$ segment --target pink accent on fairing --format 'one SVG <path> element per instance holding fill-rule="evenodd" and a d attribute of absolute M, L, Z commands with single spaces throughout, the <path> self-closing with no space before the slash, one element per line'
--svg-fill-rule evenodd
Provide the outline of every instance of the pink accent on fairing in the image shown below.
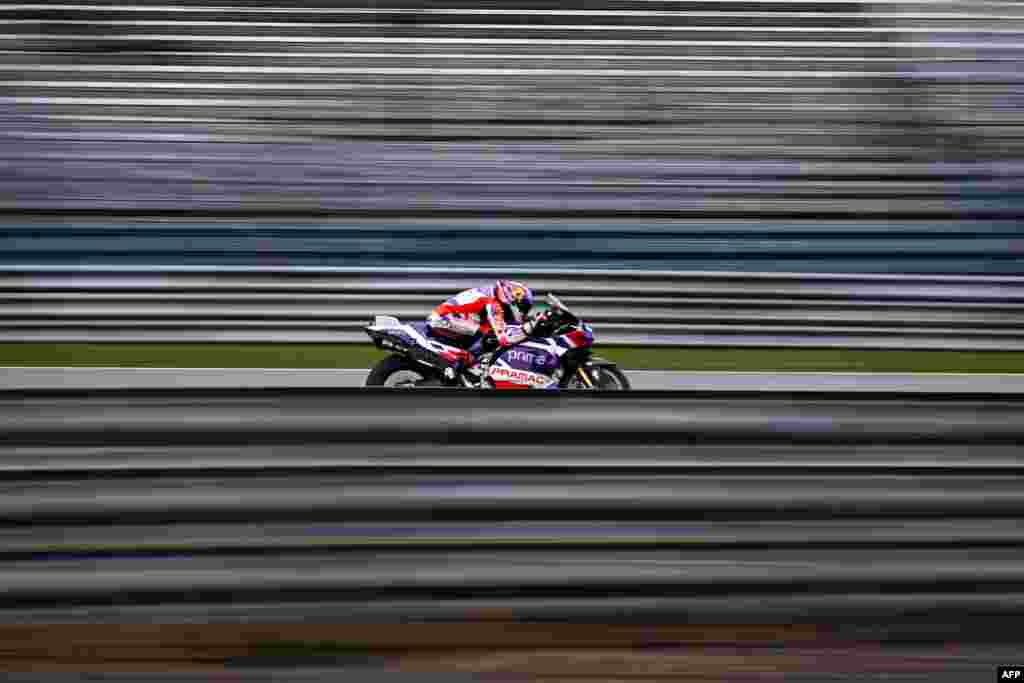
<path fill-rule="evenodd" d="M 574 348 L 585 347 L 591 345 L 592 341 L 586 333 L 583 330 L 575 329 L 562 337 Z"/>

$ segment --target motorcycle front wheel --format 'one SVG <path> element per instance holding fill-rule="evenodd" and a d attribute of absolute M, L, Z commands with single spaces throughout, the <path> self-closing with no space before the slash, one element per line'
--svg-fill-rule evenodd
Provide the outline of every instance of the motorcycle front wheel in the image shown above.
<path fill-rule="evenodd" d="M 627 391 L 632 388 L 625 374 L 617 366 L 601 365 L 599 366 L 584 366 L 583 370 L 587 372 L 593 386 L 589 386 L 580 376 L 578 372 L 572 377 L 566 386 L 571 389 L 614 391 Z"/>

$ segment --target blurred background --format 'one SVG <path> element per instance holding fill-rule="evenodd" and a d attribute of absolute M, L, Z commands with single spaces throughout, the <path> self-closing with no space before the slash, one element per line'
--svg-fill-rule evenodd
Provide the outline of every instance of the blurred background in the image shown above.
<path fill-rule="evenodd" d="M 176 3 L 0 4 L 0 131 L 3 137 L 0 195 L 5 230 L 0 250 L 3 263 L 236 264 L 366 266 L 414 264 L 781 271 L 1013 274 L 1021 272 L 1024 12 L 1017 2 L 614 0 L 606 2 L 382 2 L 212 3 Z"/>
<path fill-rule="evenodd" d="M 452 293 L 498 275 L 520 277 L 543 291 L 554 287 L 594 323 L 604 345 L 702 347 L 703 355 L 611 353 L 638 369 L 1013 369 L 1018 359 L 989 355 L 855 355 L 848 349 L 1021 351 L 1020 275 L 1022 271 L 1024 11 L 1016 1 L 617 0 L 606 2 L 329 2 L 212 4 L 190 0 L 183 4 L 0 4 L 0 137 L 0 264 L 8 294 L 0 303 L 0 341 L 37 343 L 236 342 L 251 346 L 186 353 L 184 349 L 2 346 L 10 364 L 67 363 L 271 364 L 364 367 L 366 356 L 295 345 L 365 342 L 361 327 L 376 312 L 418 318 Z M 830 355 L 734 355 L 721 348 L 831 348 Z M 291 344 L 257 354 L 256 342 Z"/>
<path fill-rule="evenodd" d="M 374 680 L 754 680 L 852 675 L 881 680 L 982 680 L 1019 653 L 1024 594 L 1024 386 L 1024 3 L 998 0 L 441 0 L 135 1 L 0 3 L 0 498 L 0 669 L 10 680 L 81 681 L 84 671 L 132 680 L 225 680 L 335 680 L 341 671 Z M 560 295 L 594 325 L 600 353 L 624 366 L 636 388 L 682 389 L 653 395 L 543 397 L 391 396 L 354 389 L 383 354 L 369 346 L 362 327 L 377 312 L 415 321 L 452 294 L 502 275 Z"/>

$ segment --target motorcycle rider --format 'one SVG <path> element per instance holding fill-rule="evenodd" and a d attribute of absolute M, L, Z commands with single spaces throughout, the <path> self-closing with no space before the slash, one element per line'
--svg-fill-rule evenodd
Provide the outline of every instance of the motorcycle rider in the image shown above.
<path fill-rule="evenodd" d="M 495 284 L 466 290 L 447 300 L 433 310 L 426 321 L 431 335 L 440 340 L 466 349 L 466 356 L 453 361 L 445 359 L 450 365 L 445 372 L 449 379 L 456 377 L 468 363 L 475 364 L 481 354 L 483 339 L 492 334 L 502 348 L 522 342 L 532 331 L 537 321 L 526 320 L 534 300 L 532 291 L 525 284 L 509 280 L 498 280 Z"/>

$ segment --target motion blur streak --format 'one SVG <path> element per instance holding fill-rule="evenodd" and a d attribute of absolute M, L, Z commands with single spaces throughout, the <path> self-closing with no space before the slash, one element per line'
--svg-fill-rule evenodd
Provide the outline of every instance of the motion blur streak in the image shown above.
<path fill-rule="evenodd" d="M 674 225 L 679 269 L 1022 273 L 1020 238 L 1024 160 L 1019 132 L 1024 54 L 1024 10 L 1015 2 L 706 1 L 494 2 L 411 3 L 404 0 L 334 4 L 311 0 L 276 6 L 191 1 L 183 5 L 46 3 L 0 5 L 0 129 L 4 151 L 1 203 L 22 237 L 11 246 L 24 264 L 57 257 L 52 240 L 93 253 L 92 262 L 150 262 L 156 253 L 135 239 L 118 246 L 76 215 L 89 212 L 110 230 L 125 216 L 167 215 L 141 232 L 185 244 L 171 219 L 228 213 L 245 221 L 272 213 L 287 217 L 264 241 L 259 254 L 239 254 L 225 235 L 186 256 L 194 262 L 305 262 L 372 265 L 424 262 L 434 250 L 433 261 L 524 263 L 571 259 L 591 264 L 658 268 L 658 221 L 684 221 Z M 430 228 L 397 258 L 379 252 L 404 226 L 382 225 L 377 234 L 359 234 L 374 217 L 468 219 L 467 231 L 513 235 L 506 218 L 532 233 L 531 247 L 455 249 Z M 587 217 L 617 225 L 605 248 L 546 252 L 545 234 Z M 328 216 L 326 232 L 356 239 L 359 249 L 294 248 L 293 234 L 311 215 Z M 756 245 L 745 239 L 768 225 L 775 229 Z M 636 254 L 622 242 L 625 235 L 650 254 Z M 578 223 L 587 245 L 602 240 Z M 707 233 L 709 219 L 727 220 Z M 334 220 L 353 219 L 357 232 Z"/>
<path fill-rule="evenodd" d="M 816 370 L 813 350 L 886 354 L 888 369 L 962 364 L 1019 372 L 1024 338 L 1024 3 L 1001 0 L 193 0 L 0 3 L 0 345 L 23 360 L 75 365 L 160 343 L 170 368 L 262 343 L 275 355 L 367 341 L 361 329 L 375 313 L 417 319 L 455 292 L 500 276 L 524 280 L 539 293 L 554 292 L 594 323 L 597 340 L 680 369 L 675 352 L 731 350 L 745 357 L 732 368 L 777 369 L 759 350 L 784 351 Z M 960 682 L 991 679 L 998 664 L 1019 663 L 1024 597 L 1024 397 L 992 380 L 848 392 L 826 379 L 810 386 L 704 386 L 705 391 L 503 396 L 289 387 L 149 388 L 15 390 L 0 382 L 0 674 L 11 681 L 79 682 L 94 674 L 135 681 L 640 680 L 681 682 L 862 679 Z"/>
<path fill-rule="evenodd" d="M 312 663 L 333 667 L 316 675 L 358 671 L 418 680 L 429 671 L 547 676 L 568 669 L 600 681 L 611 670 L 652 672 L 652 680 L 708 680 L 713 668 L 736 666 L 740 646 L 747 672 L 796 669 L 807 674 L 893 668 L 916 675 L 939 668 L 972 676 L 1009 650 L 1010 625 L 1024 608 L 1024 484 L 1024 401 L 1017 395 L 682 392 L 509 396 L 431 391 L 198 390 L 8 391 L 0 395 L 0 460 L 8 464 L 0 494 L 0 620 L 5 652 L 0 668 L 52 671 L 146 666 L 198 668 L 236 664 Z M 937 652 L 928 643 L 954 638 L 989 644 Z M 261 675 L 294 680 L 269 668 Z"/>
<path fill-rule="evenodd" d="M 516 275 L 539 293 L 555 292 L 596 326 L 600 345 L 881 348 L 890 349 L 1024 350 L 1024 277 L 985 276 L 624 270 L 575 270 L 533 267 L 501 270 L 476 267 L 365 268 L 206 266 L 86 266 L 0 265 L 0 342 L 367 342 L 364 326 L 376 314 L 385 313 L 413 321 L 454 292 L 476 286 L 484 280 Z M 324 256 L 324 249 L 358 250 L 371 231 L 367 228 L 331 237 L 327 245 L 323 226 L 303 235 L 291 231 L 295 249 Z M 481 231 L 475 236 L 453 233 L 437 245 L 448 253 L 453 239 L 470 252 L 476 244 L 508 252 L 529 244 L 528 233 L 511 240 Z M 574 244 L 591 258 L 629 240 L 610 236 L 608 227 L 592 244 L 565 228 L 544 237 L 549 246 Z M 120 231 L 103 239 L 127 250 L 137 238 L 170 258 L 186 258 L 175 251 L 180 243 L 139 230 L 134 235 Z M 673 238 L 662 235 L 657 243 L 634 248 L 645 256 L 671 262 L 671 249 L 686 250 L 686 240 L 672 247 Z M 56 257 L 66 258 L 69 243 L 87 260 L 103 253 L 82 251 L 90 247 L 67 235 L 51 238 Z M 428 256 L 419 236 L 404 236 L 410 241 L 392 240 L 378 249 L 396 255 L 406 248 Z M 213 227 L 200 237 L 182 236 L 194 251 L 216 250 L 219 238 Z M 246 246 L 260 241 L 236 225 L 235 257 L 244 258 Z M 22 240 L 11 230 L 15 245 Z"/>

